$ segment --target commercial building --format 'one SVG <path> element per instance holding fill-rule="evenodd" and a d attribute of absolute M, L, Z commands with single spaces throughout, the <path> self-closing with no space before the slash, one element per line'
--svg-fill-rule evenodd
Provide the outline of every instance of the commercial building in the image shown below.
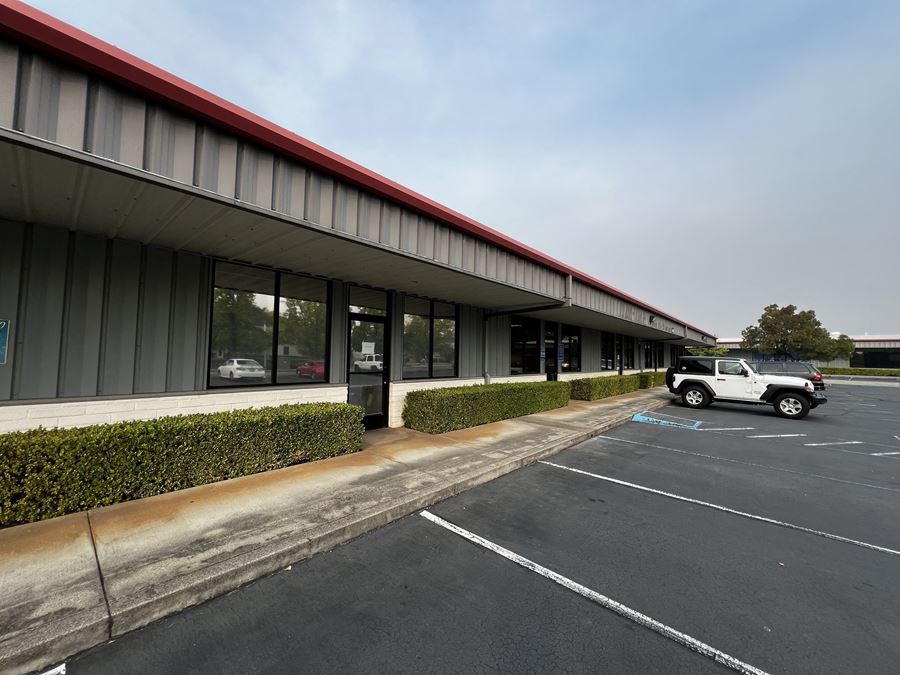
<path fill-rule="evenodd" d="M 686 346 L 715 344 L 714 336 L 487 227 L 28 6 L 0 1 L 0 347 L 0 431 L 38 426 L 75 425 L 296 401 L 351 401 L 365 407 L 369 425 L 399 425 L 405 393 L 418 388 L 503 381 L 577 377 L 664 367 Z"/>
<path fill-rule="evenodd" d="M 900 335 L 866 335 L 859 336 L 849 336 L 854 343 L 856 349 L 849 359 L 839 359 L 832 361 L 813 361 L 817 366 L 825 367 L 883 368 L 900 369 Z M 750 350 L 745 350 L 741 348 L 742 338 L 722 338 L 717 340 L 717 346 L 729 349 L 730 354 L 750 359 L 761 359 L 765 360 L 772 358 Z M 838 334 L 832 334 L 835 338 Z"/>

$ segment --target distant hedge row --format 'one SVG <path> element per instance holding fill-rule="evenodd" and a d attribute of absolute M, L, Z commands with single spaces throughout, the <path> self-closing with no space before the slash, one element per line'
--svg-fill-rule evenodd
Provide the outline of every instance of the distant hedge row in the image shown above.
<path fill-rule="evenodd" d="M 407 394 L 403 415 L 404 423 L 410 429 L 435 434 L 471 427 L 566 406 L 570 398 L 570 386 L 568 382 L 550 381 L 467 386 L 413 391 Z"/>
<path fill-rule="evenodd" d="M 0 435 L 0 526 L 24 523 L 223 480 L 360 450 L 363 436 L 362 409 L 349 404 L 313 403 L 261 408 L 99 425 L 81 428 L 41 429 Z"/>
<path fill-rule="evenodd" d="M 862 376 L 877 376 L 900 377 L 900 369 L 866 368 L 850 368 L 828 367 L 818 368 L 822 374 L 835 375 Z"/>

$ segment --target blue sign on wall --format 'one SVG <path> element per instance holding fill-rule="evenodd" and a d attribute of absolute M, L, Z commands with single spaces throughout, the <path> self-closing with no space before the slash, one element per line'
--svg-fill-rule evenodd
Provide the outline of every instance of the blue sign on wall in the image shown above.
<path fill-rule="evenodd" d="M 7 358 L 7 349 L 9 334 L 9 320 L 0 319 L 0 365 L 6 364 Z"/>
<path fill-rule="evenodd" d="M 558 345 L 558 361 L 563 363 L 564 359 L 564 346 L 561 341 Z"/>

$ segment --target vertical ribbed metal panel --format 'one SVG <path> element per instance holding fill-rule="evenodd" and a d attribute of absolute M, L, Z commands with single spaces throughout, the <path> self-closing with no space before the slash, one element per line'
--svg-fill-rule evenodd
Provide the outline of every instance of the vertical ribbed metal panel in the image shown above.
<path fill-rule="evenodd" d="M 485 277 L 487 270 L 487 262 L 486 260 L 488 247 L 486 243 L 478 241 L 476 242 L 475 261 L 475 273 Z"/>
<path fill-rule="evenodd" d="M 4 221 L 0 221 L 0 319 L 9 321 L 6 364 L 0 365 L 0 400 L 9 400 L 12 394 L 13 372 L 15 360 L 17 356 L 16 343 L 16 333 L 18 328 L 19 293 L 23 248 L 24 228 L 23 224 Z"/>
<path fill-rule="evenodd" d="M 16 92 L 18 72 L 18 48 L 13 44 L 0 40 L 0 127 L 11 129 L 14 123 Z"/>
<path fill-rule="evenodd" d="M 433 221 L 420 217 L 418 225 L 418 234 L 417 251 L 418 255 L 434 260 L 435 240 L 435 225 Z"/>
<path fill-rule="evenodd" d="M 601 351 L 601 331 L 585 328 L 582 329 L 581 348 L 581 372 L 598 372 L 602 370 Z"/>
<path fill-rule="evenodd" d="M 136 167 L 143 167 L 145 131 L 144 127 L 146 115 L 144 101 L 102 83 L 96 83 L 91 85 L 88 110 L 86 151 L 116 161 Z"/>
<path fill-rule="evenodd" d="M 15 365 L 13 399 L 51 398 L 57 396 L 57 384 L 60 350 L 69 235 L 66 230 L 35 225 L 32 230 L 27 259 L 26 283 L 23 289 L 21 323 L 16 333 L 18 354 Z"/>
<path fill-rule="evenodd" d="M 510 319 L 508 315 L 490 317 L 488 321 L 487 332 L 487 370 L 490 375 L 496 377 L 508 376 L 510 372 Z"/>
<path fill-rule="evenodd" d="M 349 321 L 347 313 L 348 301 L 348 284 L 337 281 L 330 282 L 332 293 L 331 299 L 332 305 L 330 309 L 331 319 L 329 379 L 332 384 L 343 384 L 347 382 L 347 358 L 349 330 Z"/>
<path fill-rule="evenodd" d="M 306 168 L 284 159 L 277 158 L 275 165 L 274 192 L 272 209 L 301 220 L 305 217 L 305 209 L 307 174 Z"/>
<path fill-rule="evenodd" d="M 147 108 L 144 165 L 145 170 L 188 184 L 193 182 L 195 153 L 196 123 L 158 106 L 151 105 Z"/>
<path fill-rule="evenodd" d="M 391 292 L 388 299 L 390 310 L 390 349 L 389 353 L 390 365 L 389 379 L 392 381 L 398 381 L 402 380 L 403 353 L 403 332 L 404 326 L 403 303 L 403 298 L 402 294 L 395 292 Z"/>
<path fill-rule="evenodd" d="M 167 365 L 169 348 L 170 310 L 173 256 L 172 251 L 146 247 L 143 251 L 142 277 L 140 284 L 140 296 L 138 328 L 135 360 L 134 393 L 165 392 L 167 384 Z"/>
<path fill-rule="evenodd" d="M 483 375 L 483 310 L 467 305 L 461 305 L 459 309 L 459 362 L 458 367 L 459 377 L 478 377 Z"/>
<path fill-rule="evenodd" d="M 380 231 L 380 241 L 381 243 L 394 248 L 400 248 L 400 236 L 401 232 L 400 221 L 400 208 L 392 204 L 385 202 L 383 206 Z"/>
<path fill-rule="evenodd" d="M 501 250 L 497 250 L 496 276 L 494 278 L 502 282 L 507 281 L 507 259 L 508 257 L 506 252 Z"/>
<path fill-rule="evenodd" d="M 234 197 L 237 168 L 237 140 L 206 126 L 199 128 L 196 146 L 196 155 L 194 175 L 194 185 L 217 193 L 226 197 Z"/>
<path fill-rule="evenodd" d="M 359 201 L 359 191 L 352 187 L 339 182 L 336 186 L 336 190 L 334 202 L 334 229 L 353 235 L 357 235 L 358 231 Z"/>
<path fill-rule="evenodd" d="M 85 75 L 59 66 L 37 55 L 29 55 L 22 58 L 19 104 L 16 116 L 16 128 L 29 134 L 79 150 L 83 149 L 88 79 Z"/>
<path fill-rule="evenodd" d="M 112 240 L 109 254 L 108 273 L 106 283 L 105 322 L 102 341 L 100 374 L 98 392 L 102 395 L 131 394 L 134 388 L 135 347 L 137 334 L 137 322 L 138 296 L 141 255 L 141 246 L 137 243 L 120 240 Z"/>
<path fill-rule="evenodd" d="M 238 173 L 239 177 L 236 196 L 241 201 L 268 209 L 272 209 L 274 159 L 272 153 L 263 150 L 248 144 L 240 145 Z"/>
<path fill-rule="evenodd" d="M 418 215 L 403 209 L 401 212 L 401 220 L 400 229 L 401 233 L 400 240 L 400 249 L 410 253 L 416 253 L 418 245 L 418 223 L 419 219 Z"/>
<path fill-rule="evenodd" d="M 462 239 L 462 265 L 463 269 L 469 272 L 473 272 L 475 267 L 475 260 L 476 240 L 473 238 L 463 234 Z"/>
<path fill-rule="evenodd" d="M 358 236 L 371 241 L 378 242 L 380 233 L 381 200 L 367 193 L 361 193 L 358 206 L 359 211 L 358 218 Z"/>
<path fill-rule="evenodd" d="M 310 170 L 309 173 L 306 200 L 305 219 L 325 227 L 332 228 L 333 222 L 334 182 L 331 178 Z"/>
<path fill-rule="evenodd" d="M 175 255 L 173 276 L 174 282 L 171 293 L 168 341 L 168 369 L 165 363 L 158 364 L 162 371 L 167 373 L 166 391 L 188 391 L 198 388 L 196 382 L 196 373 L 199 367 L 198 361 L 204 363 L 208 344 L 200 330 L 205 323 L 204 315 L 210 311 L 211 296 L 205 279 L 208 274 L 205 262 L 200 256 L 180 252 Z M 204 372 L 202 382 L 207 381 Z"/>
<path fill-rule="evenodd" d="M 70 260 L 59 375 L 58 396 L 93 396 L 97 394 L 104 290 L 104 281 L 106 270 L 107 241 L 102 238 L 78 234 L 75 239 L 70 255 Z"/>
<path fill-rule="evenodd" d="M 451 230 L 450 235 L 450 249 L 449 264 L 454 267 L 461 268 L 463 260 L 463 234 L 455 230 Z"/>
<path fill-rule="evenodd" d="M 450 231 L 448 227 L 441 225 L 437 225 L 435 232 L 434 255 L 434 259 L 445 264 L 449 263 L 450 255 Z"/>

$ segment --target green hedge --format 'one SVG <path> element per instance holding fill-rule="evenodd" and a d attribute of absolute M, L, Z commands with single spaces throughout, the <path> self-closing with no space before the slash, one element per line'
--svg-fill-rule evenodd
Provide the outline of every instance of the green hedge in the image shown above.
<path fill-rule="evenodd" d="M 822 374 L 835 375 L 862 376 L 879 376 L 900 377 L 900 369 L 866 368 L 852 368 L 824 367 L 819 369 Z"/>
<path fill-rule="evenodd" d="M 273 469 L 360 450 L 363 436 L 362 409 L 348 404 L 314 403 L 182 416 L 69 429 L 41 429 L 0 435 L 0 526 L 20 524 Z"/>
<path fill-rule="evenodd" d="M 572 387 L 572 398 L 579 400 L 595 400 L 639 390 L 641 383 L 641 373 L 633 375 L 623 375 L 605 376 L 572 380 L 570 383 Z"/>
<path fill-rule="evenodd" d="M 468 386 L 414 391 L 407 395 L 403 415 L 404 423 L 408 428 L 432 434 L 441 433 L 466 428 L 566 406 L 570 397 L 569 382 L 549 381 Z"/>

